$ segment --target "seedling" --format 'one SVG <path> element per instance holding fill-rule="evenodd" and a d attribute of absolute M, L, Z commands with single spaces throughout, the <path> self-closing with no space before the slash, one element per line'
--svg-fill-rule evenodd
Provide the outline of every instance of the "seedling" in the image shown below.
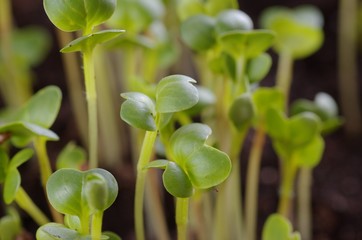
<path fill-rule="evenodd" d="M 33 154 L 33 150 L 29 149 L 24 149 L 19 152 L 10 159 L 4 150 L 0 149 L 0 183 L 2 183 L 4 187 L 3 190 L 3 199 L 6 204 L 10 204 L 15 201 L 19 206 L 23 209 L 34 219 L 36 223 L 40 225 L 45 224 L 49 221 L 42 211 L 36 206 L 26 192 L 21 186 L 21 177 L 19 172 L 18 167 L 31 158 Z"/>
<path fill-rule="evenodd" d="M 0 132 L 9 134 L 10 135 L 9 139 L 14 146 L 19 147 L 24 147 L 29 143 L 33 142 L 36 152 L 38 157 L 42 184 L 45 187 L 48 178 L 52 172 L 46 148 L 46 142 L 50 140 L 53 141 L 58 140 L 58 135 L 49 129 L 53 123 L 59 111 L 62 96 L 58 87 L 50 86 L 39 91 L 23 106 L 15 113 L 5 117 L 5 122 L 0 127 Z M 62 217 L 54 212 L 52 212 L 53 216 L 57 221 L 61 221 Z"/>
<path fill-rule="evenodd" d="M 7 212 L 9 212 L 4 217 L 0 218 L 0 239 L 6 239 L 4 240 L 11 239 L 15 239 L 20 233 L 22 229 L 21 219 L 17 211 L 13 208 L 9 207 Z"/>
<path fill-rule="evenodd" d="M 320 119 L 314 114 L 309 112 L 297 114 L 289 119 L 283 116 L 282 112 L 275 109 L 268 110 L 266 115 L 267 123 L 266 125 L 267 131 L 273 141 L 273 146 L 281 161 L 281 174 L 282 176 L 280 192 L 280 200 L 278 210 L 279 213 L 286 217 L 290 217 L 290 204 L 294 194 L 293 189 L 296 173 L 300 167 L 307 167 L 311 168 L 317 165 L 321 159 L 324 148 L 324 143 L 323 139 L 320 135 Z"/>
<path fill-rule="evenodd" d="M 52 206 L 59 212 L 65 215 L 65 224 L 49 223 L 40 227 L 37 232 L 36 236 L 38 240 L 59 239 L 101 239 L 107 235 L 102 235 L 102 224 L 103 212 L 110 207 L 117 197 L 118 191 L 118 186 L 116 181 L 112 174 L 103 169 L 96 168 L 84 172 L 73 169 L 61 169 L 52 174 L 48 182 L 46 187 L 48 198 Z M 109 238 L 113 240 L 118 238 Z"/>
<path fill-rule="evenodd" d="M 218 185 L 224 181 L 229 175 L 231 171 L 231 162 L 228 156 L 224 153 L 216 149 L 205 144 L 208 137 L 211 133 L 211 129 L 206 125 L 196 123 L 184 126 L 177 130 L 170 138 L 170 156 L 173 160 L 160 160 L 152 161 L 144 167 L 149 168 L 160 168 L 165 170 L 163 174 L 163 182 L 166 189 L 169 193 L 177 198 L 176 209 L 176 221 L 178 228 L 178 240 L 187 239 L 188 200 L 193 194 L 196 189 L 208 189 Z"/>
<path fill-rule="evenodd" d="M 290 89 L 292 73 L 293 60 L 305 58 L 316 52 L 322 45 L 324 38 L 322 30 L 323 21 L 323 17 L 320 11 L 312 5 L 305 5 L 304 6 L 300 6 L 292 10 L 284 7 L 272 7 L 267 9 L 262 13 L 260 22 L 263 28 L 270 29 L 276 33 L 276 39 L 273 48 L 280 55 L 277 76 L 277 82 L 276 84 L 288 97 Z"/>
<path fill-rule="evenodd" d="M 134 127 L 142 129 L 146 131 L 137 165 L 137 174 L 135 200 L 135 217 L 136 235 L 137 239 L 144 239 L 143 216 L 143 198 L 144 193 L 146 172 L 144 168 L 151 159 L 154 145 L 158 132 L 168 123 L 171 118 L 173 113 L 185 110 L 192 107 L 197 103 L 199 98 L 197 89 L 193 85 L 196 81 L 189 77 L 181 75 L 172 75 L 162 79 L 157 85 L 155 96 L 155 103 L 151 98 L 144 94 L 135 92 L 124 93 L 120 95 L 127 100 L 122 104 L 120 114 L 122 119 L 130 125 Z"/>
<path fill-rule="evenodd" d="M 91 3 L 87 3 L 82 0 L 73 1 L 69 4 L 59 0 L 44 0 L 44 8 L 49 18 L 55 26 L 64 31 L 71 32 L 81 30 L 82 32 L 82 37 L 76 39 L 60 50 L 65 53 L 80 51 L 83 55 L 83 60 L 84 76 L 88 106 L 88 127 L 90 150 L 90 167 L 93 168 L 97 166 L 98 150 L 97 144 L 98 134 L 97 107 L 97 98 L 95 78 L 93 52 L 97 44 L 103 43 L 115 38 L 125 31 L 121 30 L 105 30 L 97 32 L 92 31 L 94 28 L 105 21 L 110 18 L 114 11 L 116 6 L 116 0 L 98 0 Z"/>
<path fill-rule="evenodd" d="M 278 214 L 273 214 L 268 217 L 268 218 L 264 226 L 262 234 L 262 240 L 276 240 L 274 239 L 283 240 L 300 240 L 301 238 L 300 234 L 297 232 L 293 232 L 292 229 L 292 225 L 288 219 Z"/>

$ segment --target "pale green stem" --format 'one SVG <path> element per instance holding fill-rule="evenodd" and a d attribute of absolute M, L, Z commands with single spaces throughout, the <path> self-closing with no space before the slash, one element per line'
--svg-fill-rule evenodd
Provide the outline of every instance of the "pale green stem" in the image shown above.
<path fill-rule="evenodd" d="M 88 235 L 90 232 L 90 227 L 89 216 L 88 211 L 84 211 L 83 209 L 83 211 L 80 218 L 81 218 L 80 220 L 81 226 L 80 233 L 83 235 Z"/>
<path fill-rule="evenodd" d="M 22 187 L 20 187 L 17 192 L 15 196 L 15 202 L 26 212 L 27 212 L 38 225 L 41 226 L 49 222 L 49 220 L 46 216 L 34 203 Z"/>
<path fill-rule="evenodd" d="M 245 93 L 249 91 L 249 84 L 248 80 L 245 76 L 245 69 L 247 61 L 247 59 L 245 56 L 241 56 L 237 59 L 236 64 L 236 84 L 233 88 L 234 92 L 234 98 L 243 93 Z"/>
<path fill-rule="evenodd" d="M 177 239 L 180 240 L 186 240 L 188 239 L 187 234 L 188 214 L 189 208 L 189 198 L 176 198 L 176 215 L 177 235 Z"/>
<path fill-rule="evenodd" d="M 298 189 L 298 228 L 302 236 L 303 240 L 312 240 L 312 233 L 311 200 L 311 196 L 312 174 L 312 169 L 310 168 L 302 167 L 299 172 Z"/>
<path fill-rule="evenodd" d="M 360 101 L 360 97 L 361 95 L 359 91 L 358 80 L 358 61 L 357 26 L 358 0 L 340 0 L 339 3 L 338 49 L 338 80 L 341 104 L 343 114 L 346 119 L 344 127 L 347 133 L 351 135 L 359 136 L 362 131 L 362 117 Z"/>
<path fill-rule="evenodd" d="M 154 145 L 157 135 L 157 131 L 146 131 L 146 132 L 142 146 L 140 156 L 137 165 L 137 176 L 136 180 L 135 201 L 134 208 L 135 214 L 135 218 L 136 240 L 145 240 L 144 225 L 144 220 L 143 211 L 144 201 L 145 181 L 147 172 L 144 168 L 151 159 L 153 153 L 153 149 Z"/>
<path fill-rule="evenodd" d="M 97 212 L 93 214 L 92 218 L 91 229 L 91 236 L 92 240 L 101 240 L 102 232 L 102 227 L 103 215 L 103 211 L 97 211 Z"/>
<path fill-rule="evenodd" d="M 262 154 L 265 141 L 265 133 L 263 128 L 260 125 L 256 130 L 254 137 L 253 142 L 248 162 L 246 185 L 245 214 L 246 235 L 248 240 L 252 240 L 256 239 L 257 214 L 258 207 L 257 202 L 258 204 L 258 191 L 260 167 Z"/>
<path fill-rule="evenodd" d="M 292 158 L 290 158 L 283 162 L 281 170 L 282 170 L 281 174 L 282 178 L 281 179 L 280 196 L 278 208 L 278 213 L 282 215 L 287 218 L 291 219 L 292 209 L 291 210 L 292 202 L 292 201 L 294 197 L 294 183 L 297 171 L 297 165 L 294 163 Z"/>
<path fill-rule="evenodd" d="M 97 107 L 97 98 L 95 76 L 94 64 L 93 53 L 93 49 L 85 49 L 83 52 L 83 65 L 85 82 L 86 96 L 88 107 L 88 119 L 89 153 L 89 164 L 90 168 L 96 168 L 98 165 L 98 130 Z"/>
<path fill-rule="evenodd" d="M 34 147 L 36 151 L 39 163 L 40 173 L 41 177 L 41 181 L 44 191 L 46 190 L 46 184 L 48 180 L 48 179 L 52 173 L 52 171 L 49 158 L 47 153 L 46 146 L 46 139 L 43 137 L 35 137 L 34 142 Z M 63 221 L 63 216 L 54 209 L 48 202 L 49 207 L 53 218 L 55 222 L 62 223 Z"/>
<path fill-rule="evenodd" d="M 286 98 L 287 100 L 289 97 L 290 89 L 292 80 L 292 76 L 293 60 L 292 55 L 287 51 L 282 51 L 279 55 L 279 63 L 278 63 L 276 86 L 278 88 L 282 91 Z"/>

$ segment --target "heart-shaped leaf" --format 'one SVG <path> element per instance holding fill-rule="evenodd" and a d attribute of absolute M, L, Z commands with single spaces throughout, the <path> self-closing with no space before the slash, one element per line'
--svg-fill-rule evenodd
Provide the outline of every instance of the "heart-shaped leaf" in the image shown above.
<path fill-rule="evenodd" d="M 281 111 L 274 108 L 271 108 L 267 110 L 265 117 L 266 129 L 271 138 L 277 139 L 279 141 L 288 142 L 289 138 L 289 128 L 288 121 Z"/>
<path fill-rule="evenodd" d="M 60 213 L 81 216 L 86 212 L 90 214 L 89 210 L 93 210 L 94 206 L 99 206 L 98 202 L 102 202 L 102 208 L 97 210 L 105 211 L 114 201 L 118 192 L 118 186 L 116 181 L 112 174 L 105 170 L 97 168 L 82 172 L 74 169 L 61 169 L 57 171 L 50 176 L 46 187 L 48 198 L 53 207 Z M 89 189 L 87 185 L 94 176 L 102 179 L 103 187 L 106 187 L 108 192 L 106 195 L 98 195 L 93 192 L 92 188 Z"/>
<path fill-rule="evenodd" d="M 102 23 L 112 16 L 116 6 L 116 0 L 94 0 L 90 1 L 84 0 L 74 0 L 70 1 L 58 0 L 44 0 L 43 2 L 46 14 L 47 14 L 50 20 L 55 26 L 64 31 L 68 32 L 80 30 L 87 30 L 92 28 Z"/>
<path fill-rule="evenodd" d="M 100 44 L 111 40 L 117 37 L 122 33 L 126 31 L 122 30 L 119 30 L 113 29 L 111 30 L 104 30 L 84 36 L 78 38 L 69 43 L 69 44 L 60 50 L 61 52 L 66 53 L 79 51 L 83 52 L 86 49 L 92 49 L 98 44 Z"/>
<path fill-rule="evenodd" d="M 323 33 L 321 29 L 322 20 L 320 11 L 314 7 L 310 6 L 306 7 L 301 6 L 293 10 L 282 7 L 272 7 L 262 12 L 261 23 L 263 27 L 274 31 L 277 35 L 274 48 L 278 53 L 285 52 L 291 54 L 293 58 L 297 59 L 306 57 L 312 54 L 320 48 L 323 42 Z"/>
<path fill-rule="evenodd" d="M 227 154 L 209 146 L 205 145 L 198 149 L 194 152 L 186 159 L 184 159 L 185 170 L 187 173 L 194 187 L 200 189 L 207 189 L 217 185 L 221 183 L 226 180 L 229 175 L 231 171 L 231 162 Z"/>
<path fill-rule="evenodd" d="M 156 116 L 155 106 L 153 102 L 147 95 L 140 93 L 132 92 L 124 93 L 120 95 L 127 100 L 121 105 L 121 109 L 120 114 L 121 118 L 131 126 L 149 131 L 154 131 L 157 129 L 154 117 Z"/>
<path fill-rule="evenodd" d="M 196 104 L 199 100 L 197 88 L 192 84 L 197 82 L 189 77 L 182 75 L 171 75 L 162 79 L 158 84 L 156 90 L 156 111 L 160 113 L 166 113 L 182 111 L 190 108 Z"/>
<path fill-rule="evenodd" d="M 220 35 L 219 41 L 225 52 L 237 59 L 241 56 L 246 56 L 244 57 L 251 58 L 256 57 L 268 49 L 273 44 L 275 36 L 273 32 L 268 30 L 255 30 L 251 31 L 233 31 Z"/>
<path fill-rule="evenodd" d="M 193 50 L 198 51 L 204 51 L 208 50 L 213 47 L 216 43 L 215 33 L 214 30 L 215 24 L 215 20 L 211 17 L 202 14 L 198 14 L 190 17 L 181 24 L 181 35 L 182 39 L 186 44 L 189 47 Z"/>
<path fill-rule="evenodd" d="M 176 163 L 182 168 L 189 178 L 195 188 L 206 189 L 217 185 L 224 181 L 228 176 L 231 170 L 231 162 L 228 156 L 224 153 L 216 149 L 204 144 L 207 138 L 211 133 L 211 129 L 207 125 L 196 123 L 187 125 L 180 128 L 171 136 L 170 143 L 172 155 Z"/>
<path fill-rule="evenodd" d="M 277 240 L 275 239 L 282 240 L 300 240 L 300 234 L 297 232 L 292 232 L 292 226 L 288 219 L 279 214 L 273 214 L 268 217 L 268 218 L 263 228 L 262 235 L 262 240 Z"/>

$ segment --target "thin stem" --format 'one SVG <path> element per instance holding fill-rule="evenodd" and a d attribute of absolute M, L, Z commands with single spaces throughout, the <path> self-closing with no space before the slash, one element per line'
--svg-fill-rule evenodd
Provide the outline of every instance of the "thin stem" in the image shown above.
<path fill-rule="evenodd" d="M 89 145 L 89 153 L 90 165 L 89 163 L 90 168 L 96 168 L 98 165 L 98 130 L 97 107 L 97 98 L 95 77 L 94 64 L 93 53 L 93 49 L 86 49 L 83 53 L 83 63 L 85 82 L 86 96 L 88 107 L 88 123 Z"/>
<path fill-rule="evenodd" d="M 312 227 L 311 221 L 312 223 L 311 210 L 311 196 L 312 174 L 312 169 L 304 167 L 300 169 L 298 183 L 298 220 L 299 230 L 303 239 L 306 240 L 312 240 Z"/>
<path fill-rule="evenodd" d="M 235 85 L 233 89 L 234 91 L 234 97 L 237 97 L 238 95 L 249 91 L 249 83 L 247 79 L 245 77 L 245 70 L 247 59 L 245 56 L 241 56 L 237 59 L 236 64 L 236 87 Z"/>
<path fill-rule="evenodd" d="M 46 146 L 46 139 L 42 137 L 36 137 L 34 140 L 34 147 L 36 151 L 39 163 L 40 172 L 41 178 L 41 182 L 44 190 L 44 192 L 46 188 L 46 184 L 48 180 L 48 179 L 52 173 L 52 171 L 49 158 L 47 153 Z M 48 203 L 49 207 L 53 218 L 55 222 L 62 223 L 63 221 L 63 216 L 59 213 L 51 206 L 49 202 Z"/>
<path fill-rule="evenodd" d="M 92 240 L 100 240 L 102 235 L 102 230 L 103 212 L 101 211 L 97 211 L 97 212 L 93 214 L 92 218 L 92 222 L 91 233 Z"/>
<path fill-rule="evenodd" d="M 177 239 L 180 240 L 184 240 L 188 239 L 187 236 L 187 226 L 188 220 L 189 202 L 189 198 L 177 198 L 176 201 L 176 215 L 177 235 Z"/>
<path fill-rule="evenodd" d="M 362 131 L 362 115 L 359 103 L 359 97 L 360 95 L 358 83 L 358 68 L 357 61 L 358 57 L 357 40 L 357 24 L 358 0 L 340 0 L 339 6 L 338 51 L 338 65 L 339 71 L 338 75 L 339 81 L 338 80 L 341 102 L 342 112 L 346 119 L 345 126 L 346 131 L 348 134 L 358 136 Z"/>
<path fill-rule="evenodd" d="M 147 172 L 148 171 L 143 169 L 148 162 L 150 161 L 153 151 L 154 144 L 157 136 L 157 131 L 146 131 L 146 132 L 142 146 L 140 156 L 137 165 L 137 174 L 136 183 L 134 211 L 135 211 L 135 218 L 136 240 L 145 240 L 144 227 L 144 218 L 143 213 L 145 181 Z"/>
<path fill-rule="evenodd" d="M 38 225 L 41 226 L 49 222 L 50 222 L 48 218 L 46 216 L 34 203 L 22 187 L 20 187 L 17 192 L 15 196 L 15 201 L 23 210 L 27 212 Z"/>
<path fill-rule="evenodd" d="M 265 141 L 265 133 L 263 127 L 258 127 L 255 133 L 251 150 L 249 158 L 248 163 L 246 186 L 245 214 L 245 219 L 247 239 L 252 240 L 256 239 L 257 214 L 258 208 L 258 188 L 260 168 L 261 161 L 263 149 Z"/>
<path fill-rule="evenodd" d="M 292 201 L 294 197 L 294 184 L 295 178 L 297 171 L 297 167 L 291 158 L 286 161 L 285 160 L 282 164 L 282 179 L 280 190 L 280 196 L 278 208 L 278 213 L 282 215 L 287 218 L 291 218 L 291 207 Z"/>
<path fill-rule="evenodd" d="M 290 98 L 289 97 L 290 89 L 292 80 L 292 76 L 293 60 L 291 55 L 288 51 L 284 51 L 280 53 L 279 58 L 279 62 L 278 64 L 276 85 L 285 95 L 286 99 Z"/>
<path fill-rule="evenodd" d="M 80 233 L 83 235 L 88 235 L 90 231 L 89 216 L 88 211 L 83 211 L 81 215 L 81 219 L 80 220 L 81 226 Z"/>

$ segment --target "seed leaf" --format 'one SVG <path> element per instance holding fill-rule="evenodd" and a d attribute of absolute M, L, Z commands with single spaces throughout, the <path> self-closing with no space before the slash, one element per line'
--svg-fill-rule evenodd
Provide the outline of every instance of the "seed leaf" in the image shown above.
<path fill-rule="evenodd" d="M 56 163 L 57 169 L 66 168 L 72 168 L 80 170 L 82 166 L 86 161 L 86 153 L 84 149 L 82 147 L 78 146 L 73 142 L 69 142 L 59 154 L 57 158 Z"/>
<path fill-rule="evenodd" d="M 91 240 L 91 236 L 83 236 L 78 232 L 76 230 L 70 229 L 65 226 L 61 224 L 55 223 L 49 223 L 47 224 L 42 226 L 37 230 L 36 235 L 36 239 L 41 240 L 66 240 L 70 239 L 79 240 Z"/>
<path fill-rule="evenodd" d="M 191 83 L 196 83 L 195 79 L 182 75 L 173 75 L 163 78 L 158 84 L 156 90 L 156 111 L 160 113 L 165 113 L 176 112 L 188 109 L 195 105 L 199 101 L 198 92 L 197 88 Z"/>
<path fill-rule="evenodd" d="M 265 53 L 263 53 L 258 56 L 253 58 L 248 62 L 247 69 L 247 76 L 249 77 L 249 81 L 252 83 L 256 83 L 262 80 L 268 73 L 272 65 L 272 60 L 269 54 Z"/>
<path fill-rule="evenodd" d="M 251 58 L 256 57 L 268 49 L 273 44 L 275 36 L 273 32 L 268 30 L 255 30 L 251 31 L 233 31 L 220 35 L 219 40 L 225 52 L 226 52 L 232 56 L 236 59 L 242 56 L 246 56 L 247 58 Z"/>
<path fill-rule="evenodd" d="M 72 169 L 60 169 L 51 175 L 47 183 L 46 189 L 49 201 L 56 210 L 61 213 L 79 216 L 85 212 L 91 214 L 90 210 L 94 209 L 94 206 L 99 207 L 98 202 L 99 201 L 103 202 L 101 209 L 97 210 L 106 210 L 114 201 L 118 192 L 118 187 L 115 178 L 107 170 L 97 168 L 82 172 Z M 108 194 L 102 195 L 93 194 L 94 192 L 86 186 L 88 178 L 92 178 L 93 175 L 102 176 L 102 182 L 104 179 L 104 184 L 107 188 Z"/>
<path fill-rule="evenodd" d="M 64 31 L 69 32 L 80 30 L 90 29 L 102 23 L 112 16 L 116 6 L 116 0 L 94 0 L 90 1 L 84 0 L 74 0 L 70 1 L 58 0 L 44 0 L 43 2 L 46 14 L 47 14 L 50 20 L 55 26 Z"/>
<path fill-rule="evenodd" d="M 224 153 L 215 148 L 205 145 L 200 148 L 183 161 L 185 161 L 185 171 L 187 172 L 191 182 L 194 187 L 200 189 L 207 189 L 217 185 L 223 182 L 229 175 L 231 171 L 231 162 L 228 156 Z"/>
<path fill-rule="evenodd" d="M 65 53 L 81 51 L 81 52 L 86 51 L 84 50 L 88 48 L 92 49 L 98 44 L 100 44 L 111 40 L 117 37 L 122 33 L 126 31 L 122 30 L 117 30 L 113 29 L 111 30 L 104 30 L 84 36 L 78 38 L 69 43 L 69 44 L 60 50 L 61 52 Z"/>
<path fill-rule="evenodd" d="M 156 114 L 155 110 L 155 106 L 153 102 L 147 95 L 140 93 L 132 92 L 124 93 L 120 95 L 127 100 L 121 105 L 121 109 L 120 114 L 121 118 L 131 126 L 149 131 L 154 131 L 158 128 L 156 128 L 155 118 L 154 120 Z"/>
<path fill-rule="evenodd" d="M 9 163 L 9 158 L 6 152 L 1 147 L 0 150 L 0 183 L 3 183 L 5 180 L 6 175 Z"/>
<path fill-rule="evenodd" d="M 4 183 L 4 195 L 3 195 L 5 203 L 8 204 L 12 203 L 14 200 L 17 192 L 20 186 L 21 181 L 21 177 L 19 172 L 17 168 L 9 168 L 7 172 L 6 177 Z"/>
<path fill-rule="evenodd" d="M 275 239 L 282 240 L 300 240 L 300 234 L 297 232 L 292 233 L 292 226 L 288 219 L 279 214 L 273 214 L 268 217 L 268 218 L 263 228 L 262 235 L 262 240 L 277 240 Z"/>
<path fill-rule="evenodd" d="M 323 21 L 321 13 L 317 8 L 310 6 L 307 7 L 301 6 L 293 10 L 282 7 L 272 7 L 267 9 L 262 13 L 261 22 L 262 26 L 275 32 L 277 36 L 274 48 L 277 53 L 288 52 L 295 59 L 305 58 L 318 50 L 322 45 L 324 38 L 321 25 Z"/>

